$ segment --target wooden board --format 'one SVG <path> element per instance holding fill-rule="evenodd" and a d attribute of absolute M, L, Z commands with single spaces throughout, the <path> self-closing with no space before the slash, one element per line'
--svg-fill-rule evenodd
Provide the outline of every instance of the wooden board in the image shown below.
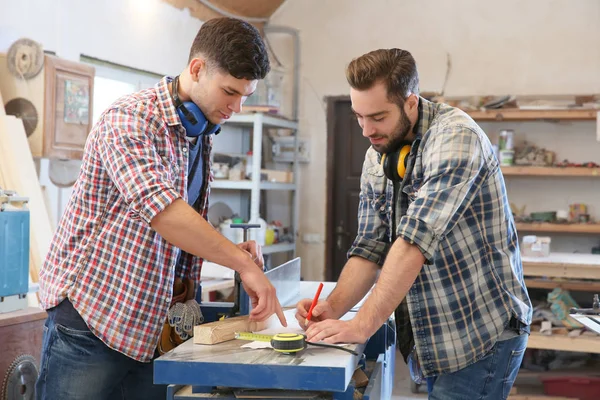
<path fill-rule="evenodd" d="M 0 116 L 0 185 L 5 189 L 17 191 L 18 195 L 29 198 L 30 221 L 30 277 L 33 282 L 39 282 L 39 271 L 47 253 L 53 234 L 43 195 L 22 121 L 12 116 Z"/>
<path fill-rule="evenodd" d="M 253 332 L 263 330 L 266 326 L 265 322 L 257 322 L 249 321 L 248 316 L 242 316 L 240 317 L 235 317 L 200 325 L 195 326 L 193 340 L 194 344 L 216 344 L 235 339 L 235 332 Z"/>
<path fill-rule="evenodd" d="M 499 109 L 498 109 L 497 110 L 475 111 L 466 111 L 474 120 L 481 121 L 516 121 L 539 120 L 585 120 L 592 121 L 596 119 L 596 110 L 592 109 L 566 109 L 544 110 Z"/>
<path fill-rule="evenodd" d="M 568 351 L 600 354 L 600 337 L 595 335 L 583 335 L 575 337 L 569 337 L 565 335 L 544 335 L 537 332 L 531 332 L 527 347 L 530 348 Z"/>
<path fill-rule="evenodd" d="M 525 276 L 540 276 L 560 278 L 599 279 L 600 279 L 600 255 L 579 253 L 560 253 L 551 253 L 549 257 L 522 257 Z"/>
<path fill-rule="evenodd" d="M 567 280 L 558 280 L 538 279 L 526 278 L 525 283 L 528 288 L 549 289 L 560 288 L 565 290 L 578 291 L 600 292 L 600 281 L 595 281 Z"/>
<path fill-rule="evenodd" d="M 557 177 L 581 177 L 600 178 L 600 168 L 574 167 L 548 167 L 526 166 L 505 166 L 500 168 L 504 176 L 534 176 Z"/>
<path fill-rule="evenodd" d="M 1 104 L 3 105 L 16 98 L 23 98 L 31 102 L 37 111 L 37 124 L 35 129 L 27 139 L 30 148 L 32 153 L 35 157 L 42 157 L 45 125 L 46 120 L 44 112 L 45 88 L 45 72 L 43 68 L 38 75 L 31 79 L 25 80 L 13 77 L 7 67 L 7 57 L 5 53 L 0 53 L 0 92 L 2 92 L 3 101 Z M 3 114 L 5 113 L 4 107 L 0 107 Z"/>
<path fill-rule="evenodd" d="M 516 223 L 517 230 L 531 232 L 545 232 L 568 233 L 599 234 L 600 234 L 600 223 L 565 224 L 555 223 L 537 223 Z"/>

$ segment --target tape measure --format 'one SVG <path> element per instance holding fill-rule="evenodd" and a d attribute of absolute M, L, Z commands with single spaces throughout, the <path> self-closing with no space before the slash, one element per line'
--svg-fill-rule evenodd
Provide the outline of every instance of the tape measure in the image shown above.
<path fill-rule="evenodd" d="M 291 333 L 282 333 L 274 335 L 258 334 L 247 332 L 240 332 L 235 334 L 235 339 L 254 341 L 269 342 L 274 350 L 282 353 L 289 354 L 300 352 L 307 347 L 306 336 L 301 334 Z"/>

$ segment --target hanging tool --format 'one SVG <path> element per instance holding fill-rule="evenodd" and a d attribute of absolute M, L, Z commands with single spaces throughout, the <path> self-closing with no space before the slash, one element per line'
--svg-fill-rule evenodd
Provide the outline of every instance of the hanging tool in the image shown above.
<path fill-rule="evenodd" d="M 242 283 L 241 278 L 238 272 L 235 272 L 234 279 L 234 304 L 228 316 L 231 317 L 236 316 L 242 310 L 244 314 L 248 314 L 250 310 L 241 309 L 241 299 Z M 248 229 L 256 228 L 260 228 L 262 226 L 259 224 L 245 224 L 231 224 L 230 227 L 243 229 L 243 242 L 248 242 Z"/>
<path fill-rule="evenodd" d="M 252 341 L 269 342 L 274 350 L 286 354 L 295 354 L 307 348 L 307 345 L 311 345 L 319 347 L 324 347 L 337 349 L 348 352 L 359 357 L 358 353 L 350 349 L 336 345 L 322 343 L 308 342 L 304 334 L 290 333 L 282 333 L 273 335 L 252 333 L 253 332 L 235 332 L 235 339 Z"/>

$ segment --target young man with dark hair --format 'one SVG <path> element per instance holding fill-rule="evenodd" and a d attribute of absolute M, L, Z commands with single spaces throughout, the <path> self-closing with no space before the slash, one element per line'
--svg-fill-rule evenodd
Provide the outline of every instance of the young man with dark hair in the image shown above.
<path fill-rule="evenodd" d="M 253 304 L 251 319 L 264 320 L 275 312 L 284 326 L 286 322 L 274 288 L 262 272 L 263 261 L 260 248 L 254 241 L 235 245 L 217 232 L 206 220 L 210 182 L 210 158 L 213 136 L 220 124 L 241 111 L 243 103 L 269 71 L 268 56 L 259 32 L 246 22 L 228 17 L 205 22 L 195 38 L 187 67 L 175 78 L 165 77 L 155 87 L 119 98 L 103 113 L 88 137 L 81 171 L 40 274 L 40 301 L 48 316 L 44 331 L 40 376 L 36 386 L 37 398 L 44 399 L 166 399 L 166 387 L 153 385 L 152 360 L 161 352 L 162 334 L 172 328 L 182 341 L 192 335 L 193 325 L 202 322 L 199 306 L 193 298 L 200 279 L 202 260 L 207 259 L 238 271 Z M 183 286 L 183 301 L 174 301 Z"/>
<path fill-rule="evenodd" d="M 532 307 L 524 281 L 517 234 L 500 167 L 489 140 L 480 127 L 464 111 L 439 103 L 433 103 L 419 96 L 419 80 L 415 61 L 408 51 L 396 49 L 374 51 L 351 61 L 346 71 L 353 111 L 371 147 L 367 151 L 362 171 L 357 236 L 348 253 L 349 258 L 332 294 L 314 308 L 312 321 L 306 331 L 308 340 L 331 342 L 365 342 L 395 311 L 399 350 L 411 365 L 416 379 L 426 379 L 431 399 L 502 399 L 507 397 L 518 371 L 527 343 Z M 375 282 L 374 290 L 351 321 L 337 320 L 365 296 Z M 305 320 L 310 298 L 298 303 L 296 317 L 301 323 Z"/>

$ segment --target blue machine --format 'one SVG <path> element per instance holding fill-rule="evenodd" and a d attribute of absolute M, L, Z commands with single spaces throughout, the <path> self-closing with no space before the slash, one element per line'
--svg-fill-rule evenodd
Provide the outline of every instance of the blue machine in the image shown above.
<path fill-rule="evenodd" d="M 356 351 L 365 354 L 360 358 L 338 350 L 325 352 L 321 349 L 307 349 L 304 354 L 296 356 L 283 355 L 268 349 L 252 350 L 241 348 L 244 342 L 237 340 L 211 345 L 195 345 L 191 339 L 154 361 L 154 383 L 168 385 L 167 400 L 193 400 L 201 393 L 210 397 L 216 387 L 255 391 L 253 396 L 262 397 L 261 393 L 265 393 L 265 398 L 277 397 L 280 390 L 305 395 L 309 392 L 319 392 L 325 398 L 333 400 L 353 400 L 356 387 L 351 375 L 357 367 L 362 368 L 369 378 L 368 387 L 360 389 L 363 400 L 385 400 L 391 397 L 395 364 L 396 338 L 394 315 L 365 344 L 357 345 Z M 300 298 L 313 297 L 319 282 L 300 281 L 300 260 L 296 259 L 265 273 L 277 289 L 278 297 L 283 307 L 293 307 Z M 206 323 L 229 315 L 232 307 L 238 310 L 238 315 L 247 315 L 248 301 L 242 290 L 238 299 L 239 304 L 223 303 L 201 304 Z M 336 285 L 332 282 L 326 282 L 322 296 L 326 296 Z M 224 399 L 237 399 L 233 392 L 229 395 L 222 393 L 214 396 Z M 293 319 L 293 308 L 288 316 L 288 323 Z"/>
<path fill-rule="evenodd" d="M 23 197 L 19 197 L 13 192 L 0 189 L 0 298 L 12 296 L 26 297 L 29 289 L 29 249 L 30 227 L 30 213 L 26 206 L 29 199 Z"/>

